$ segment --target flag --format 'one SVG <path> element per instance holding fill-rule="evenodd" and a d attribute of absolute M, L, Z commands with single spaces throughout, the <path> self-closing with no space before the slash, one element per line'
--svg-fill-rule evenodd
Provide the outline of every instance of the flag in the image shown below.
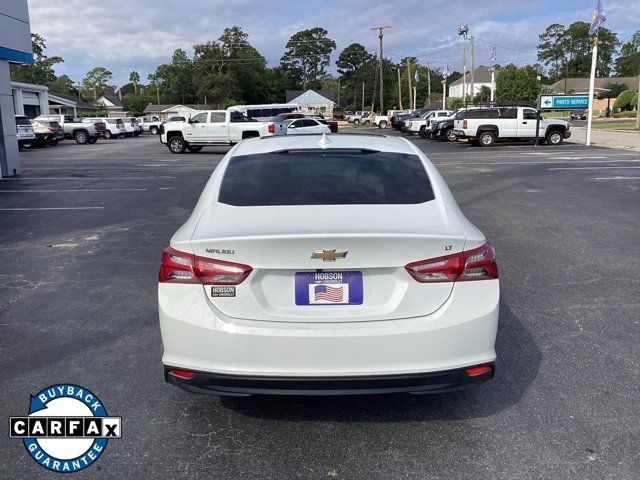
<path fill-rule="evenodd" d="M 599 27 L 603 24 L 606 19 L 605 13 L 602 4 L 601 0 L 597 0 L 596 8 L 593 13 L 592 19 L 589 30 L 589 35 L 596 34 Z"/>
<path fill-rule="evenodd" d="M 414 76 L 414 80 L 416 84 L 419 82 L 419 78 L 417 70 L 416 71 Z"/>
<path fill-rule="evenodd" d="M 490 61 L 496 61 L 496 48 L 495 45 L 490 53 Z"/>
<path fill-rule="evenodd" d="M 447 65 L 443 70 L 442 72 L 442 76 L 445 78 L 447 78 L 450 74 L 450 72 Z"/>

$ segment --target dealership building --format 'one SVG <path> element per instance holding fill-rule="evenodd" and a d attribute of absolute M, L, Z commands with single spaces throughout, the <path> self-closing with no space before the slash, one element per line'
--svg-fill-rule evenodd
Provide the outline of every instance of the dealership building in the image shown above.
<path fill-rule="evenodd" d="M 0 178 L 20 174 L 20 165 L 16 132 L 14 97 L 10 76 L 10 63 L 31 64 L 33 60 L 31 37 L 27 0 L 0 0 L 0 129 L 2 133 L 0 137 Z M 47 102 L 41 105 L 38 97 L 38 107 L 47 106 Z"/>

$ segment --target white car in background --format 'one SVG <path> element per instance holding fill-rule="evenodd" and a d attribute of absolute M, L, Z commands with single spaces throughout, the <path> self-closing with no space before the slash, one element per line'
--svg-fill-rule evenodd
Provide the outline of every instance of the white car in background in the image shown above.
<path fill-rule="evenodd" d="M 136 127 L 135 128 L 131 121 L 132 120 L 125 118 L 121 119 L 120 119 L 123 123 L 126 131 L 125 132 L 125 136 L 128 137 L 132 137 L 138 131 Z"/>
<path fill-rule="evenodd" d="M 31 122 L 27 116 L 21 115 L 15 115 L 16 133 L 18 144 L 19 149 L 31 147 L 34 142 L 36 137 L 33 126 Z"/>
<path fill-rule="evenodd" d="M 96 117 L 94 118 L 84 118 L 82 122 L 92 123 L 96 121 L 100 121 L 104 122 L 106 127 L 105 136 L 106 139 L 113 139 L 118 138 L 125 135 L 127 132 L 123 121 L 120 119 L 104 117 Z"/>
<path fill-rule="evenodd" d="M 286 128 L 286 135 L 299 134 L 320 134 L 324 133 L 328 134 L 331 133 L 330 128 L 328 125 L 320 120 L 312 118 L 303 118 L 299 119 L 285 120 Z"/>
<path fill-rule="evenodd" d="M 351 134 L 329 135 L 281 136 L 244 140 L 229 152 L 215 169 L 189 219 L 173 236 L 162 256 L 158 279 L 159 320 L 164 348 L 163 360 L 166 381 L 191 392 L 241 396 L 253 394 L 359 394 L 401 392 L 428 393 L 463 389 L 493 378 L 499 303 L 499 278 L 494 251 L 481 232 L 464 217 L 438 170 L 420 150 L 403 138 Z"/>
<path fill-rule="evenodd" d="M 411 134 L 420 134 L 424 137 L 425 133 L 425 129 L 429 126 L 431 120 L 450 116 L 454 112 L 449 110 L 432 110 L 423 115 L 422 118 L 412 119 L 405 121 L 405 125 L 408 121 L 407 131 Z"/>

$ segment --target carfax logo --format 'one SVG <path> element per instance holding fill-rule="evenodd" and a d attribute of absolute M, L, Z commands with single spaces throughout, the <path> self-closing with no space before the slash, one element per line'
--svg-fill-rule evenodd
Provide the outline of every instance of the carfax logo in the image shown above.
<path fill-rule="evenodd" d="M 109 439 L 121 437 L 121 417 L 109 417 L 100 399 L 89 390 L 80 386 L 71 384 L 59 384 L 50 386 L 31 397 L 28 416 L 18 417 L 10 417 L 10 437 L 23 439 L 24 444 L 31 457 L 40 465 L 54 472 L 67 473 L 79 471 L 93 464 L 103 453 Z"/>

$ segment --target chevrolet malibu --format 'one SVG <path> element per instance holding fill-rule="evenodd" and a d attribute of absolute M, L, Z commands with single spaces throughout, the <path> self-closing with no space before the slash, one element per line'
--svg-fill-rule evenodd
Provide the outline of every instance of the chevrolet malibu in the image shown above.
<path fill-rule="evenodd" d="M 233 396 L 257 394 L 331 395 L 406 392 L 421 394 L 465 389 L 493 378 L 499 303 L 499 278 L 494 251 L 481 232 L 465 218 L 435 166 L 412 143 L 400 138 L 356 134 L 281 136 L 244 140 L 232 149 L 215 169 L 189 219 L 174 235 L 162 255 L 158 284 L 159 317 L 164 350 L 165 381 L 191 392 Z"/>

